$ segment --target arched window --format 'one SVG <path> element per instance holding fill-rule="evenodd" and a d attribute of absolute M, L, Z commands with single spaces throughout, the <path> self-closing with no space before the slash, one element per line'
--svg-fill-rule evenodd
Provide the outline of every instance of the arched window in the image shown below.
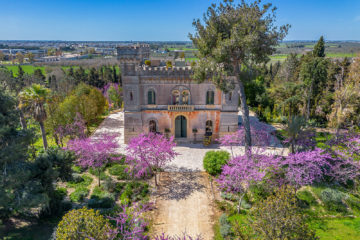
<path fill-rule="evenodd" d="M 207 91 L 206 96 L 206 104 L 209 105 L 213 105 L 214 103 L 214 91 Z"/>
<path fill-rule="evenodd" d="M 208 133 L 212 133 L 212 129 L 213 125 L 212 127 L 212 122 L 213 121 L 209 120 L 207 121 L 206 122 L 206 130 L 205 128 L 206 131 L 204 132 Z"/>
<path fill-rule="evenodd" d="M 175 105 L 179 105 L 180 103 L 180 92 L 177 90 L 176 90 L 172 92 L 172 104 Z"/>
<path fill-rule="evenodd" d="M 155 91 L 153 90 L 149 90 L 148 93 L 148 104 L 151 105 L 156 104 L 156 98 Z"/>
<path fill-rule="evenodd" d="M 131 91 L 129 95 L 130 97 L 130 101 L 133 101 L 133 93 Z"/>
<path fill-rule="evenodd" d="M 149 132 L 151 132 L 156 133 L 157 131 L 156 121 L 152 120 L 150 120 L 149 123 Z"/>
<path fill-rule="evenodd" d="M 189 91 L 186 90 L 182 92 L 182 103 L 183 105 L 187 105 L 190 104 L 190 96 Z"/>

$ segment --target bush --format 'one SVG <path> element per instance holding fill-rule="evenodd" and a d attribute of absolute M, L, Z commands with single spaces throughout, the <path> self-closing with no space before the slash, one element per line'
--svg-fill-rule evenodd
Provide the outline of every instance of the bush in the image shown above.
<path fill-rule="evenodd" d="M 273 189 L 266 184 L 262 182 L 255 185 L 251 185 L 249 189 L 251 194 L 249 195 L 251 202 L 255 202 L 266 199 L 268 197 L 272 194 Z"/>
<path fill-rule="evenodd" d="M 227 162 L 230 158 L 230 154 L 226 151 L 210 151 L 206 152 L 203 162 L 204 169 L 210 174 L 214 176 L 221 174 L 222 168 Z"/>
<path fill-rule="evenodd" d="M 109 208 L 113 207 L 115 202 L 114 197 L 113 195 L 108 192 L 104 191 L 104 190 L 102 187 L 96 186 L 94 189 L 89 201 L 88 202 L 88 207 L 93 208 Z"/>
<path fill-rule="evenodd" d="M 344 202 L 348 197 L 349 196 L 335 189 L 327 188 L 321 192 L 320 197 L 324 204 L 326 209 L 330 211 L 341 212 L 345 212 L 347 211 L 346 206 L 344 203 Z"/>
<path fill-rule="evenodd" d="M 116 183 L 115 186 L 115 192 L 119 193 L 123 192 L 124 189 L 127 184 L 128 183 L 123 182 L 121 183 Z"/>
<path fill-rule="evenodd" d="M 67 193 L 67 189 L 62 187 L 60 187 L 56 189 L 55 194 L 55 198 L 60 200 L 61 201 L 66 197 Z"/>
<path fill-rule="evenodd" d="M 75 160 L 75 156 L 72 152 L 68 151 L 65 150 L 59 147 L 49 147 L 49 148 L 42 152 L 37 156 L 38 160 L 42 161 L 46 160 L 50 161 L 53 167 L 53 169 L 57 171 L 59 175 L 57 176 L 63 181 L 67 181 L 71 179 L 72 175 L 72 167 L 73 163 Z"/>
<path fill-rule="evenodd" d="M 142 200 L 146 198 L 149 192 L 149 186 L 147 183 L 137 182 L 138 181 L 134 182 L 127 183 L 121 194 L 120 198 L 123 203 L 131 203 L 133 202 Z"/>
<path fill-rule="evenodd" d="M 105 180 L 105 182 L 103 184 L 104 189 L 107 191 L 112 193 L 116 191 L 116 184 L 111 177 L 107 177 Z"/>
<path fill-rule="evenodd" d="M 86 175 L 82 175 L 82 176 L 77 174 L 73 174 L 73 180 L 68 182 L 67 185 L 67 187 L 72 188 L 76 188 L 81 186 L 86 187 L 87 187 L 92 183 L 93 179 L 92 177 Z"/>
<path fill-rule="evenodd" d="M 316 205 L 317 203 L 316 199 L 310 191 L 306 189 L 301 189 L 296 192 L 296 194 L 297 198 L 302 202 L 307 203 L 305 204 L 309 206 L 312 205 Z"/>
<path fill-rule="evenodd" d="M 82 167 L 75 165 L 74 165 L 71 167 L 73 172 L 78 173 L 82 173 L 84 171 Z"/>
<path fill-rule="evenodd" d="M 126 180 L 130 178 L 128 172 L 125 170 L 127 170 L 127 166 L 125 165 L 114 165 L 110 168 L 109 169 L 109 173 L 112 175 L 117 176 L 117 179 L 120 180 Z"/>
<path fill-rule="evenodd" d="M 295 191 L 291 186 L 283 186 L 275 192 L 275 194 L 270 196 L 265 200 L 258 201 L 250 211 L 249 216 L 249 223 L 256 236 L 260 239 L 317 239 L 314 232 L 309 227 L 307 224 L 307 219 L 298 206 Z"/>
<path fill-rule="evenodd" d="M 231 225 L 226 214 L 222 214 L 219 220 L 220 224 L 220 232 L 221 236 L 225 239 L 231 239 L 232 232 L 231 229 Z"/>
<path fill-rule="evenodd" d="M 69 195 L 71 201 L 74 202 L 79 202 L 83 201 L 85 197 L 87 197 L 89 193 L 89 189 L 83 186 L 79 186 L 81 187 L 76 188 L 74 192 L 70 194 L 70 197 Z"/>
<path fill-rule="evenodd" d="M 92 209 L 84 208 L 73 210 L 64 215 L 62 219 L 59 223 L 56 230 L 56 240 L 79 239 L 86 239 L 107 240 L 108 236 L 107 234 L 111 228 L 109 221 L 100 214 L 99 211 L 95 211 Z"/>

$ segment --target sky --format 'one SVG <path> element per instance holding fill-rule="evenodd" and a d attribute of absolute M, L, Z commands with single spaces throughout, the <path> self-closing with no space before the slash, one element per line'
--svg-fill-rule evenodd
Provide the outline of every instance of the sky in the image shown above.
<path fill-rule="evenodd" d="M 0 0 L 0 40 L 50 40 L 91 41 L 184 41 L 189 40 L 188 33 L 194 31 L 192 24 L 193 18 L 201 18 L 209 5 L 221 0 L 99 0 Z M 277 25 L 291 24 L 291 28 L 285 40 L 316 40 L 323 34 L 326 40 L 360 40 L 360 0 L 263 0 L 263 2 L 272 2 L 277 8 Z"/>

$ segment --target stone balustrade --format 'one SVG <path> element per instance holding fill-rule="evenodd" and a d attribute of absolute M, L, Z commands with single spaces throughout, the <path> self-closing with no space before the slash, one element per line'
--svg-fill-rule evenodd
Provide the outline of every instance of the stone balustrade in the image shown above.
<path fill-rule="evenodd" d="M 194 105 L 168 105 L 168 111 L 181 112 L 190 112 L 194 111 Z"/>

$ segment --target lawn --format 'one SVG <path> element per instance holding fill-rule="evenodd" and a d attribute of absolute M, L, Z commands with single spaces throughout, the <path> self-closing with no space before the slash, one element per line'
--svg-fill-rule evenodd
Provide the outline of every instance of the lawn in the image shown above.
<path fill-rule="evenodd" d="M 45 71 L 45 67 L 41 66 L 43 67 L 36 67 L 32 65 L 21 65 L 21 66 L 23 70 L 26 74 L 33 74 L 36 68 L 37 69 L 41 69 L 42 73 L 45 75 L 46 75 Z M 18 73 L 18 65 L 13 65 L 9 66 L 6 66 L 7 69 L 12 71 L 14 76 L 16 77 Z"/>
<path fill-rule="evenodd" d="M 191 62 L 200 60 L 197 58 L 186 58 L 186 62 Z"/>
<path fill-rule="evenodd" d="M 322 240 L 344 240 L 342 239 L 351 240 L 355 240 L 360 238 L 360 218 L 344 218 L 342 219 L 329 219 L 324 221 L 320 223 L 316 223 L 316 222 L 311 224 L 314 228 L 316 231 L 318 237 Z"/>

